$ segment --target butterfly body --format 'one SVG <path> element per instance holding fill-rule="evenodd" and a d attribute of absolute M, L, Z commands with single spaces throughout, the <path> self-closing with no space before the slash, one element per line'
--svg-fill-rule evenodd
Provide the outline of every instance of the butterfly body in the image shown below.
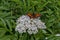
<path fill-rule="evenodd" d="M 31 18 L 36 18 L 41 16 L 41 14 L 35 13 L 37 14 L 32 13 L 34 14 L 31 13 L 26 14 Z"/>

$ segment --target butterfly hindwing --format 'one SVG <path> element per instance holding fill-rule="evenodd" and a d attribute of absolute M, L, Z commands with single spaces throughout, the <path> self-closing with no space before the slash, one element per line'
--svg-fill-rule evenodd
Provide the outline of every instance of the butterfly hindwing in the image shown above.
<path fill-rule="evenodd" d="M 35 16 L 35 18 L 40 17 L 42 15 L 38 13 L 36 13 Z"/>

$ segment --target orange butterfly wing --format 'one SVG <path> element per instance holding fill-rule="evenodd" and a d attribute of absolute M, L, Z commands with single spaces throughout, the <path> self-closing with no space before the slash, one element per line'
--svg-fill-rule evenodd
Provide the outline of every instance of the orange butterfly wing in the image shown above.
<path fill-rule="evenodd" d="M 41 14 L 35 13 L 37 14 L 28 13 L 27 15 L 31 18 L 36 18 L 41 16 Z"/>
<path fill-rule="evenodd" d="M 37 13 L 35 14 L 35 18 L 40 17 L 42 15 Z"/>
<path fill-rule="evenodd" d="M 27 15 L 31 18 L 33 18 L 33 17 L 32 13 L 28 13 Z"/>

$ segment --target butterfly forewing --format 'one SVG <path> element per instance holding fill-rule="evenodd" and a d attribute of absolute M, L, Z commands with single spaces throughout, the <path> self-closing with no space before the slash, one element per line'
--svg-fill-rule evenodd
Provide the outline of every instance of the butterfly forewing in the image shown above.
<path fill-rule="evenodd" d="M 33 18 L 33 17 L 32 13 L 28 13 L 27 15 L 31 18 Z"/>
<path fill-rule="evenodd" d="M 36 18 L 41 16 L 41 14 L 37 13 L 36 14 L 28 13 L 27 15 L 31 18 Z"/>

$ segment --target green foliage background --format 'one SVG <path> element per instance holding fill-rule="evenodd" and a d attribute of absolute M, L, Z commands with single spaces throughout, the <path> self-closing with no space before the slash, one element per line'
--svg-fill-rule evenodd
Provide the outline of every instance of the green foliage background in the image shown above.
<path fill-rule="evenodd" d="M 48 38 L 47 40 L 60 40 L 60 37 L 53 36 L 56 34 L 60 34 L 60 0 L 0 0 L 0 40 L 46 40 L 45 37 L 49 37 Z M 22 15 L 26 14 L 28 12 L 36 12 L 41 14 L 42 16 L 41 15 L 41 20 L 46 23 L 47 29 L 45 30 L 40 30 L 38 34 L 34 35 L 28 35 L 27 33 L 25 34 L 20 34 L 16 32 L 15 31 L 16 23 L 16 19 Z"/>

